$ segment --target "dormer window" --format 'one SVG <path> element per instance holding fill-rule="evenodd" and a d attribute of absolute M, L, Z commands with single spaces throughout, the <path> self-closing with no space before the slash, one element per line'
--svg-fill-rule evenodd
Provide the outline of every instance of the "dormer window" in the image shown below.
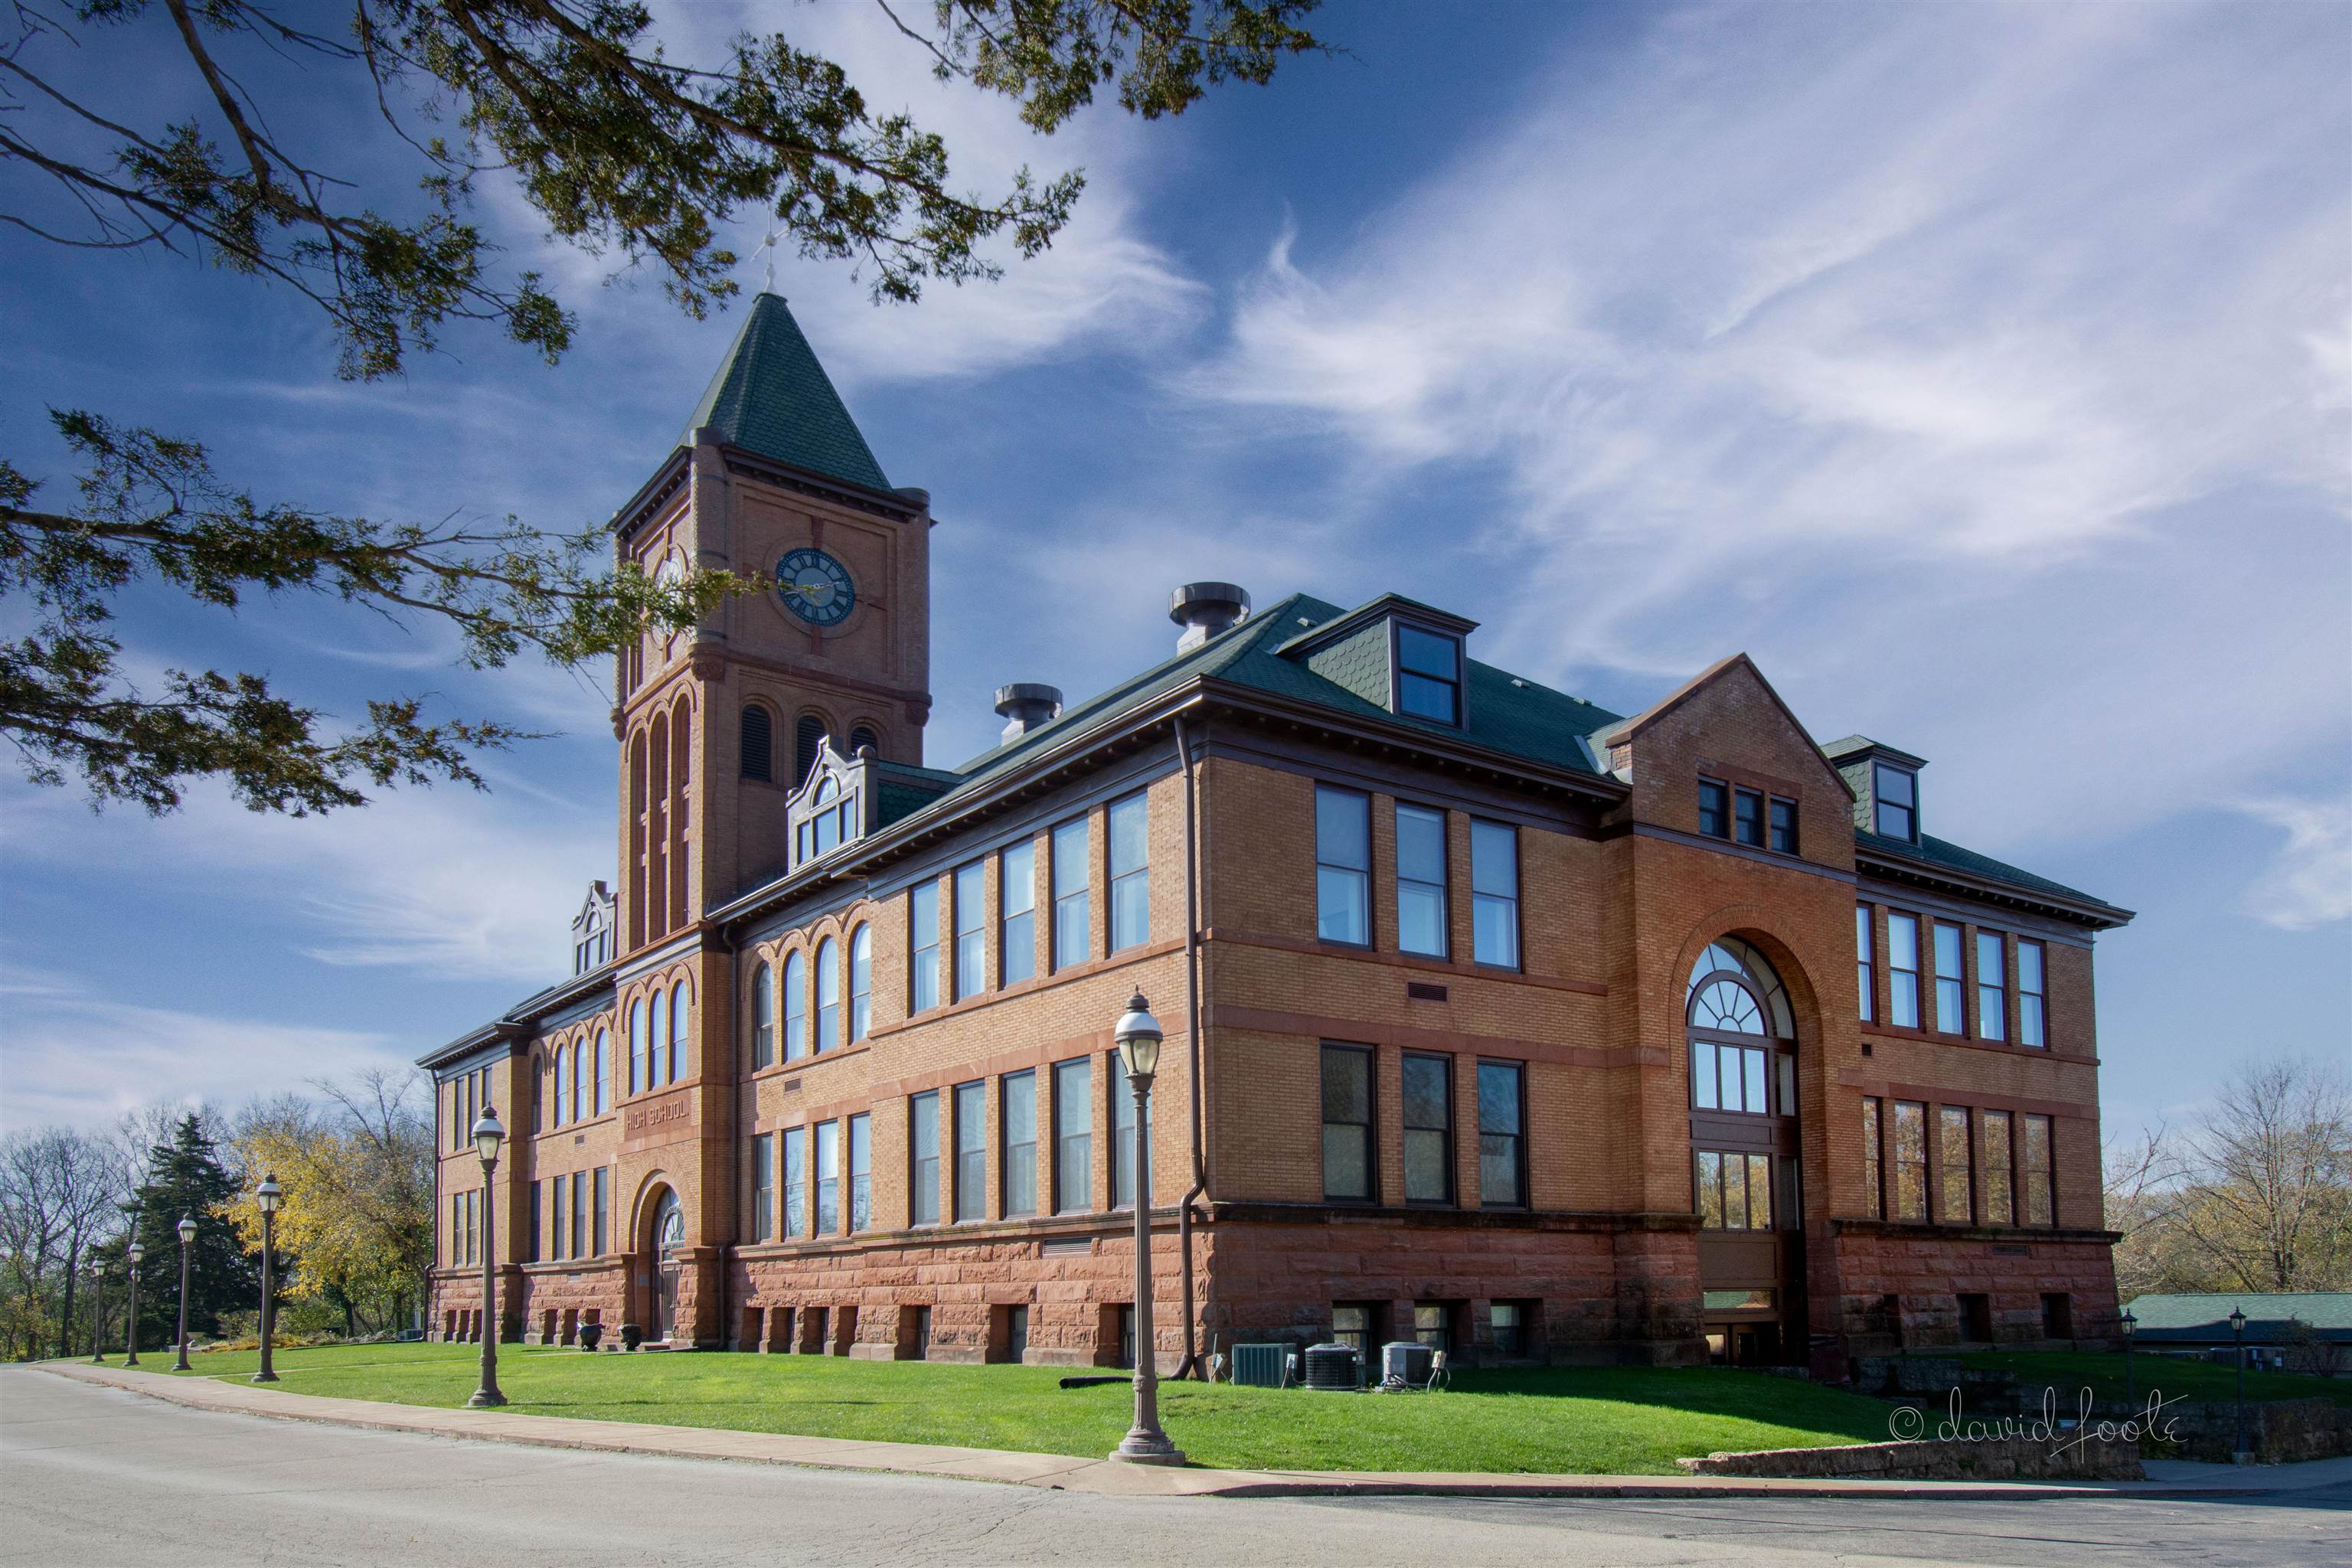
<path fill-rule="evenodd" d="M 859 759 L 845 758 L 822 737 L 806 783 L 787 808 L 792 829 L 794 869 L 860 837 L 867 827 L 862 813 L 871 763 Z"/>
<path fill-rule="evenodd" d="M 1874 831 L 1883 836 L 1916 843 L 1917 839 L 1916 781 L 1915 773 L 1881 762 L 1874 763 L 1873 794 L 1875 805 Z"/>
<path fill-rule="evenodd" d="M 1396 628 L 1397 701 L 1398 711 L 1454 726 L 1462 721 L 1461 686 L 1461 647 L 1459 639 L 1399 622 Z"/>

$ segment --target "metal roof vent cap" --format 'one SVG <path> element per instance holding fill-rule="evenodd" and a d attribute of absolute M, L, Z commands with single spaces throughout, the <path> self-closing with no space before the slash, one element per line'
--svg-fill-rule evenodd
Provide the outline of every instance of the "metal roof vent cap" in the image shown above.
<path fill-rule="evenodd" d="M 996 689 L 993 711 L 1008 719 L 1000 739 L 1008 742 L 1059 716 L 1062 707 L 1062 694 L 1058 688 L 1040 683 L 1013 683 Z"/>
<path fill-rule="evenodd" d="M 1180 653 L 1192 649 L 1248 616 L 1251 605 L 1248 593 L 1237 584 L 1223 582 L 1205 581 L 1182 584 L 1171 594 L 1169 619 L 1184 628 L 1176 646 Z"/>

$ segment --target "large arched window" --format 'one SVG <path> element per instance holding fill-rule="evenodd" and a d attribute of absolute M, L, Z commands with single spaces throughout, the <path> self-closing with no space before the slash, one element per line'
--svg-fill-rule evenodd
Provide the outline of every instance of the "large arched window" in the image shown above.
<path fill-rule="evenodd" d="M 688 1070 L 692 1007 L 692 984 L 690 979 L 682 978 L 673 989 L 668 1058 L 668 1078 L 671 1082 L 678 1081 Z"/>
<path fill-rule="evenodd" d="M 850 1037 L 853 1042 L 866 1038 L 870 1024 L 872 977 L 872 927 L 867 924 L 859 926 L 851 938 L 850 958 Z"/>
<path fill-rule="evenodd" d="M 666 1045 L 669 1032 L 669 1006 L 667 992 L 657 988 L 653 994 L 651 1021 L 648 1042 L 648 1087 L 657 1087 L 668 1081 L 664 1069 Z"/>
<path fill-rule="evenodd" d="M 842 983 L 837 942 L 828 937 L 820 945 L 816 958 L 816 1050 L 820 1052 L 841 1047 L 841 1003 Z"/>
<path fill-rule="evenodd" d="M 586 1055 L 588 1043 L 584 1037 L 570 1048 L 572 1074 L 571 1082 L 571 1120 L 576 1122 L 584 1120 L 592 1113 L 592 1089 L 588 1079 Z"/>
<path fill-rule="evenodd" d="M 552 1055 L 552 1070 L 551 1103 L 552 1127 L 560 1128 L 565 1124 L 566 1047 L 559 1044 Z"/>
<path fill-rule="evenodd" d="M 795 788 L 805 783 L 817 760 L 820 747 L 828 731 L 828 723 L 820 714 L 807 713 L 798 719 L 795 728 L 795 766 L 793 783 Z"/>
<path fill-rule="evenodd" d="M 630 1059 L 627 1090 L 633 1095 L 651 1087 L 646 1055 L 646 1017 L 645 1002 L 641 997 L 631 1005 L 628 1027 Z"/>
<path fill-rule="evenodd" d="M 806 958 L 803 952 L 795 951 L 785 957 L 783 973 L 784 1060 L 797 1060 L 806 1053 L 807 996 Z"/>
<path fill-rule="evenodd" d="M 609 1035 L 601 1026 L 595 1035 L 593 1062 L 593 1112 L 601 1116 L 610 1110 L 609 1050 Z"/>
<path fill-rule="evenodd" d="M 767 709 L 757 703 L 746 704 L 741 710 L 740 731 L 740 773 L 743 778 L 772 782 L 773 771 L 772 721 Z"/>
<path fill-rule="evenodd" d="M 1770 964 L 1751 945 L 1735 937 L 1724 937 L 1710 944 L 1695 963 L 1686 985 L 1686 1017 L 1690 1044 L 1691 1103 L 1696 1110 L 1755 1114 L 1791 1114 L 1792 1057 L 1780 1071 L 1781 1105 L 1775 1107 L 1772 1089 L 1774 1042 L 1793 1042 L 1794 1029 L 1786 991 Z"/>
<path fill-rule="evenodd" d="M 756 967 L 752 984 L 754 1036 L 752 1045 L 752 1065 L 755 1070 L 773 1064 L 775 1058 L 775 1001 L 773 971 L 763 960 Z"/>

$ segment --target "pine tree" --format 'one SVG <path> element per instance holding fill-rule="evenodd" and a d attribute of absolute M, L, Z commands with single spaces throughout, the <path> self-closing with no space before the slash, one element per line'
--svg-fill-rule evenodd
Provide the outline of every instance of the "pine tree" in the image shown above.
<path fill-rule="evenodd" d="M 258 1308 L 258 1258 L 244 1252 L 226 1213 L 239 1185 L 217 1158 L 199 1116 L 191 1112 L 179 1122 L 172 1142 L 152 1147 L 146 1181 L 139 1187 L 139 1237 L 146 1250 L 140 1270 L 141 1344 L 162 1349 L 176 1341 L 178 1322 L 181 1247 L 176 1227 L 184 1215 L 196 1222 L 188 1264 L 188 1325 L 191 1335 L 219 1333 L 222 1314 Z"/>

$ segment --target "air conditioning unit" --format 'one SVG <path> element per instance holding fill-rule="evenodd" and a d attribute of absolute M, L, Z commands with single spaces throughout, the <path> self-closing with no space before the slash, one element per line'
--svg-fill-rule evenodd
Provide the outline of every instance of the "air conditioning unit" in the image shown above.
<path fill-rule="evenodd" d="M 1233 1345 L 1230 1350 L 1228 1381 L 1236 1385 L 1277 1388 L 1283 1386 L 1286 1362 L 1289 1347 L 1279 1342 Z"/>
<path fill-rule="evenodd" d="M 1429 1347 L 1412 1342 L 1392 1342 L 1381 1346 L 1382 1384 L 1400 1383 L 1408 1387 L 1419 1389 L 1429 1382 L 1434 1352 Z"/>
<path fill-rule="evenodd" d="M 1352 1347 L 1334 1342 L 1309 1346 L 1304 1354 L 1305 1384 L 1307 1388 L 1332 1391 L 1358 1391 L 1362 1385 L 1362 1360 L 1360 1352 Z"/>

